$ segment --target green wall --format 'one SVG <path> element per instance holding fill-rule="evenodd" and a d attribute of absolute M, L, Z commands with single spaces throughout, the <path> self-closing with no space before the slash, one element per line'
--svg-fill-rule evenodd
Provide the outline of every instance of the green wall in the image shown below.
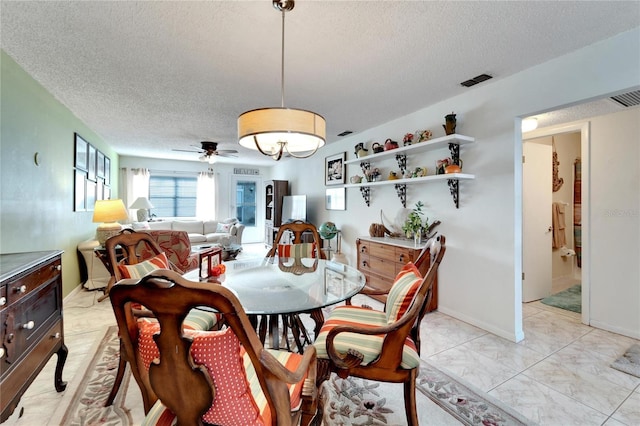
<path fill-rule="evenodd" d="M 92 212 L 73 212 L 73 194 L 74 132 L 78 133 L 111 159 L 112 196 L 117 196 L 118 180 L 118 156 L 106 143 L 28 74 L 4 51 L 0 52 L 0 253 L 7 253 L 63 249 L 63 292 L 65 296 L 80 284 L 79 258 L 76 244 L 93 236 L 97 225 L 92 222 Z M 37 152 L 39 165 L 35 164 L 34 157 Z"/>

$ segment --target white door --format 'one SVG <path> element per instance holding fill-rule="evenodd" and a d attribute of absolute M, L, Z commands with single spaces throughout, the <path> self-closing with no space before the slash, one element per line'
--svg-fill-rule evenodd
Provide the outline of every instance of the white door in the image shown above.
<path fill-rule="evenodd" d="M 263 209 L 259 207 L 261 202 L 261 195 L 262 181 L 260 177 L 254 176 L 233 176 L 231 188 L 230 203 L 230 207 L 233 216 L 237 217 L 245 227 L 242 237 L 242 243 L 249 243 L 262 242 L 264 238 L 264 230 L 263 228 L 264 218 L 259 216 Z"/>
<path fill-rule="evenodd" d="M 552 284 L 552 221 L 551 217 L 552 195 L 552 146 L 529 142 L 523 144 L 524 163 L 523 170 L 523 302 L 528 302 L 544 298 L 551 294 Z"/>

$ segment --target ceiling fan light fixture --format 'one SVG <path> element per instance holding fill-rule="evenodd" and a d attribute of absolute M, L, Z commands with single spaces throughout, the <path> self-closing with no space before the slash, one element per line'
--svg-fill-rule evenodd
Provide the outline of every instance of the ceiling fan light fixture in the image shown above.
<path fill-rule="evenodd" d="M 238 117 L 238 139 L 241 146 L 258 151 L 264 155 L 270 156 L 276 161 L 281 159 L 284 152 L 296 158 L 306 158 L 311 156 L 320 148 L 325 145 L 326 137 L 326 121 L 322 116 L 310 111 L 284 107 L 284 34 L 285 12 L 293 9 L 295 5 L 294 0 L 272 0 L 273 7 L 282 12 L 282 46 L 281 69 L 281 85 L 282 103 L 281 107 L 277 107 L 256 109 L 245 112 Z"/>

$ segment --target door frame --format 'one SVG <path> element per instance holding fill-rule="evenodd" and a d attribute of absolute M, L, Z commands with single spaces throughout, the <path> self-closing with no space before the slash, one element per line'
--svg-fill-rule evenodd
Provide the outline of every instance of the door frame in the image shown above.
<path fill-rule="evenodd" d="M 590 287 L 591 275 L 590 271 L 591 263 L 591 233 L 590 172 L 591 167 L 590 156 L 590 121 L 582 121 L 541 128 L 522 135 L 522 144 L 526 140 L 543 137 L 547 137 L 567 133 L 573 133 L 580 132 L 581 138 L 581 179 L 582 183 L 581 196 L 581 221 L 582 254 L 581 277 L 582 294 L 581 298 L 582 308 L 581 320 L 583 324 L 590 325 Z M 519 179 L 522 181 L 522 172 Z"/>
<path fill-rule="evenodd" d="M 236 188 L 238 181 L 253 181 L 256 185 L 256 227 L 247 227 L 245 224 L 245 229 L 243 232 L 243 242 L 250 243 L 262 242 L 264 238 L 264 210 L 263 206 L 264 201 L 262 192 L 263 184 L 263 178 L 259 175 L 232 175 L 230 189 L 229 201 L 230 199 L 229 207 L 231 216 L 235 218 L 236 212 Z"/>

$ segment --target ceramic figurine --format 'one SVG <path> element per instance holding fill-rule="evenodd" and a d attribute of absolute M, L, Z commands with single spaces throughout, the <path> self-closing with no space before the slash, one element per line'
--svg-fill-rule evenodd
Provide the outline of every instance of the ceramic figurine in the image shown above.
<path fill-rule="evenodd" d="M 358 143 L 355 147 L 355 153 L 356 157 L 360 158 L 368 155 L 368 150 L 364 147 L 364 143 Z"/>
<path fill-rule="evenodd" d="M 444 129 L 447 136 L 448 135 L 455 134 L 456 128 L 456 114 L 452 112 L 452 113 L 445 116 L 445 123 L 443 126 Z"/>
<path fill-rule="evenodd" d="M 399 146 L 397 142 L 392 140 L 390 138 L 386 140 L 384 146 L 384 150 L 389 150 L 398 148 Z"/>
<path fill-rule="evenodd" d="M 374 142 L 372 145 L 372 149 L 374 153 L 379 153 L 384 151 L 384 147 L 379 143 L 378 142 Z"/>

